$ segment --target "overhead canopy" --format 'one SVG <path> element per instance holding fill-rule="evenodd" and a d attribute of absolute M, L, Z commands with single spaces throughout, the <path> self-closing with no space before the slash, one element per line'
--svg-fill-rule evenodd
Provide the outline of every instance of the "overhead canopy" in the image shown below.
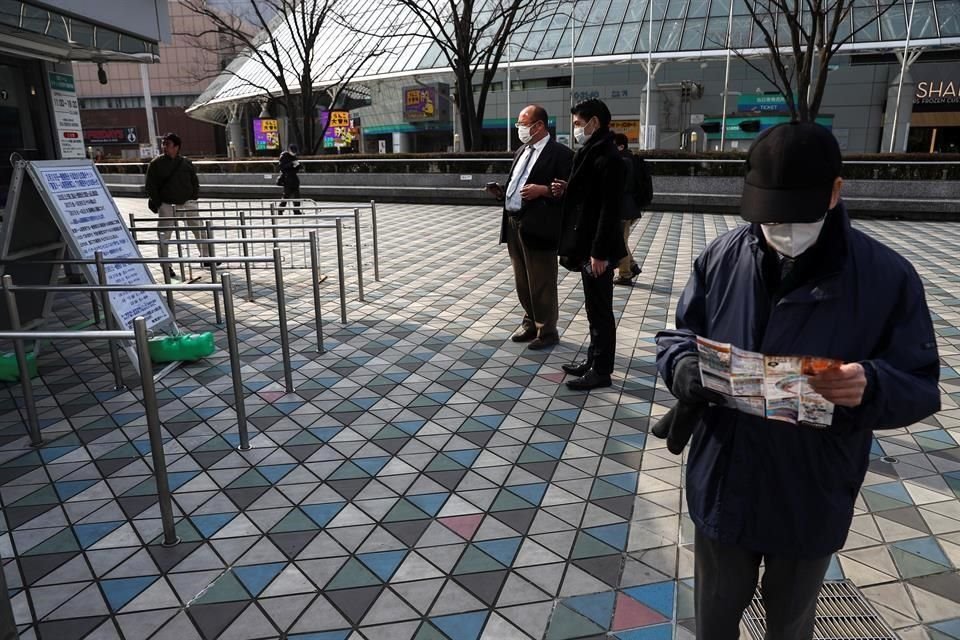
<path fill-rule="evenodd" d="M 0 0 L 0 52 L 17 54 L 55 61 L 121 61 L 154 62 L 158 59 L 158 41 L 134 35 L 95 23 L 57 9 L 15 0 Z M 159 18 L 155 8 L 152 17 L 155 22 Z M 111 3 L 114 12 L 117 6 Z"/>
<path fill-rule="evenodd" d="M 570 0 L 554 5 L 543 18 L 514 32 L 508 56 L 515 66 L 546 67 L 569 64 L 573 39 L 577 64 L 641 61 L 651 57 L 656 60 L 698 59 L 726 54 L 731 0 Z M 410 12 L 390 0 L 342 0 L 336 7 L 350 25 L 369 35 L 357 34 L 329 19 L 313 54 L 314 67 L 330 69 L 314 85 L 320 88 L 339 81 L 350 61 L 386 43 L 386 52 L 364 62 L 354 76 L 353 83 L 416 74 L 442 73 L 450 71 L 439 47 L 425 37 L 405 36 L 385 39 L 371 34 L 385 34 L 391 29 L 407 33 L 427 33 Z M 857 0 L 853 10 L 839 30 L 840 38 L 868 22 L 842 49 L 846 52 L 877 52 L 904 49 L 911 0 L 900 0 L 877 21 L 877 14 L 888 4 L 883 0 Z M 214 120 L 226 105 L 281 93 L 277 83 L 258 61 L 241 55 L 187 111 L 196 117 Z M 960 0 L 916 0 L 910 37 L 912 47 L 941 48 L 960 47 Z M 744 55 L 762 55 L 767 52 L 761 30 L 755 25 L 743 0 L 734 0 L 730 47 Z M 288 23 L 278 20 L 271 30 L 282 49 L 293 49 L 293 39 Z"/>

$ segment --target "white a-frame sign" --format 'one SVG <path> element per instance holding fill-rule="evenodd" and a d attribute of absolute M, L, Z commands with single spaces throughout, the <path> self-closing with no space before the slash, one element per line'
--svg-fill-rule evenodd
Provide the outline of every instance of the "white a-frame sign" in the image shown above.
<path fill-rule="evenodd" d="M 65 250 L 71 257 L 92 260 L 98 250 L 106 260 L 142 257 L 112 197 L 91 160 L 16 161 L 0 234 L 0 272 L 10 274 L 15 285 L 55 283 L 60 268 L 52 265 L 18 264 L 18 260 L 55 260 L 63 257 Z M 174 334 L 179 333 L 163 297 L 156 291 L 109 292 L 111 310 L 118 328 L 132 331 L 134 318 L 143 316 L 152 332 Z M 17 297 L 22 327 L 29 328 L 40 326 L 49 316 L 53 301 L 53 294 L 18 292 Z M 106 264 L 107 285 L 150 285 L 155 283 L 146 264 Z M 99 283 L 95 264 L 85 264 L 80 267 L 88 283 Z M 0 301 L 0 327 L 8 324 L 5 302 Z M 134 365 L 139 366 L 132 343 L 123 347 Z"/>

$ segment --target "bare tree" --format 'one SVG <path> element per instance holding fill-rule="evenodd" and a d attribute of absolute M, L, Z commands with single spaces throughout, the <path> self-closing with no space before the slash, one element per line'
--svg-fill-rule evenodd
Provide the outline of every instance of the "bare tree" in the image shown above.
<path fill-rule="evenodd" d="M 292 127 L 292 137 L 306 154 L 315 154 L 322 142 L 330 121 L 318 122 L 317 114 L 320 107 L 333 108 L 342 104 L 348 85 L 370 59 L 383 53 L 378 47 L 365 50 L 357 38 L 338 47 L 338 56 L 320 56 L 332 26 L 340 0 L 234 0 L 229 10 L 206 0 L 180 0 L 191 12 L 204 18 L 205 27 L 195 32 L 182 34 L 192 37 L 196 46 L 215 52 L 223 59 L 238 51 L 235 61 L 211 75 L 227 74 L 282 106 Z M 258 69 L 252 70 L 243 61 L 253 61 Z"/>
<path fill-rule="evenodd" d="M 555 11 L 556 0 L 392 0 L 394 5 L 413 15 L 416 24 L 409 33 L 397 33 L 396 36 L 419 37 L 424 38 L 440 51 L 440 58 L 446 61 L 455 78 L 454 100 L 459 114 L 464 151 L 478 150 L 481 145 L 481 132 L 488 94 L 513 32 L 530 23 Z M 475 80 L 479 90 L 474 92 Z"/>
<path fill-rule="evenodd" d="M 878 21 L 899 0 L 881 0 L 878 10 L 872 2 L 865 4 L 850 0 L 742 0 L 746 6 L 755 28 L 761 32 L 768 54 L 765 58 L 769 65 L 766 69 L 756 60 L 737 50 L 736 55 L 757 71 L 783 95 L 793 118 L 802 121 L 815 121 L 821 106 L 833 56 L 859 32 Z M 861 22 L 863 11 L 878 11 Z M 852 15 L 856 4 L 856 15 Z"/>

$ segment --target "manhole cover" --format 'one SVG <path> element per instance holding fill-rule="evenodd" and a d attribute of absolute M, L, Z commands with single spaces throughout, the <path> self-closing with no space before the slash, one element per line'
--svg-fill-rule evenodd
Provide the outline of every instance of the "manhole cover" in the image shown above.
<path fill-rule="evenodd" d="M 824 583 L 817 603 L 817 615 L 813 638 L 817 640 L 895 640 L 896 636 L 883 621 L 869 603 L 852 583 L 846 580 Z M 743 625 L 750 637 L 756 640 L 763 640 L 766 629 L 765 613 L 759 587 L 750 605 L 744 614 Z"/>

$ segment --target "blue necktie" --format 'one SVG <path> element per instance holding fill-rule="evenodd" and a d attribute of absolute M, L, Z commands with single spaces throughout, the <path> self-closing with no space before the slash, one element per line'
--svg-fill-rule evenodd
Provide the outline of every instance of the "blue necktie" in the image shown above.
<path fill-rule="evenodd" d="M 515 173 L 513 178 L 508 186 L 507 196 L 506 199 L 511 200 L 520 187 L 521 179 L 525 172 L 533 154 L 533 146 L 525 146 L 525 156 L 518 172 Z"/>

